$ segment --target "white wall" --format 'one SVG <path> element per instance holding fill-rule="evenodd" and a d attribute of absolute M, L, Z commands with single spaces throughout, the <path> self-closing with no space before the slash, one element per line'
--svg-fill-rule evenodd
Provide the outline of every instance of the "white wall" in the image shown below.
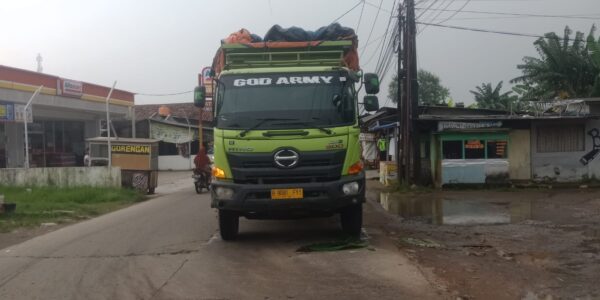
<path fill-rule="evenodd" d="M 121 169 L 113 166 L 110 170 L 106 167 L 58 167 L 56 168 L 35 168 L 25 169 L 21 168 L 17 169 L 12 168 L 6 169 L 0 169 L 0 184 L 10 186 L 23 186 L 25 187 L 38 186 L 77 187 L 78 186 L 108 187 L 121 187 Z"/>
<path fill-rule="evenodd" d="M 187 158 L 180 155 L 176 155 L 168 156 L 164 155 L 158 157 L 159 165 L 159 170 L 192 170 L 193 166 L 193 155 L 191 158 Z"/>
<path fill-rule="evenodd" d="M 539 153 L 537 151 L 537 135 L 538 127 L 552 123 L 546 122 L 537 122 L 532 125 L 531 147 L 532 155 L 532 176 L 534 181 L 576 182 L 588 178 L 594 178 L 598 179 L 600 174 L 600 157 L 596 157 L 586 165 L 581 162 L 581 158 L 594 148 L 592 136 L 590 134 L 590 130 L 600 128 L 600 121 L 591 119 L 585 122 L 585 132 L 581 133 L 585 135 L 585 147 L 582 151 Z M 564 122 L 564 124 L 581 124 L 581 120 L 580 121 Z"/>

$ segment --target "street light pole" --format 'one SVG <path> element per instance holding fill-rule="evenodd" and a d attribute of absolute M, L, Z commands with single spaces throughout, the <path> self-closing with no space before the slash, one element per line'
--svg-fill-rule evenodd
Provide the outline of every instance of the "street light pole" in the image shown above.
<path fill-rule="evenodd" d="M 108 150 L 107 148 L 108 156 L 108 167 L 111 168 L 112 166 L 112 155 L 110 135 L 111 128 L 110 127 L 110 117 L 109 106 L 110 98 L 112 94 L 117 83 L 117 81 L 114 81 L 113 85 L 110 90 L 108 95 L 105 100 L 106 104 L 106 119 L 107 139 L 107 144 Z"/>
<path fill-rule="evenodd" d="M 191 144 L 193 137 L 191 133 L 191 125 L 189 119 L 187 111 L 185 116 L 188 127 L 188 158 L 189 168 L 192 169 L 192 160 L 191 155 L 192 157 L 191 150 Z"/>
<path fill-rule="evenodd" d="M 29 159 L 29 152 L 28 131 L 28 116 L 27 112 L 31 106 L 32 102 L 36 96 L 40 93 L 43 87 L 43 85 L 36 90 L 25 105 L 23 114 L 24 114 L 23 118 L 25 134 L 25 167 L 27 170 L 30 166 Z"/>

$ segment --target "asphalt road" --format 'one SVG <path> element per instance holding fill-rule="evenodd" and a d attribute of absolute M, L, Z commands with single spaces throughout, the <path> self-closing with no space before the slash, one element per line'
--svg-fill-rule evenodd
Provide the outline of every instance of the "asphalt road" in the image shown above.
<path fill-rule="evenodd" d="M 241 238 L 235 242 L 224 242 L 218 236 L 216 213 L 209 206 L 209 194 L 195 195 L 190 179 L 178 184 L 172 184 L 157 190 L 164 195 L 122 210 L 63 228 L 0 251 L 0 299 L 310 299 L 428 299 L 440 297 L 418 268 L 412 263 L 390 242 L 367 222 L 365 230 L 371 237 L 371 249 L 320 253 L 297 253 L 296 248 L 309 243 L 334 239 L 340 235 L 336 218 L 295 221 L 253 221 L 241 219 Z M 372 209 L 367 209 L 368 218 L 377 218 Z"/>

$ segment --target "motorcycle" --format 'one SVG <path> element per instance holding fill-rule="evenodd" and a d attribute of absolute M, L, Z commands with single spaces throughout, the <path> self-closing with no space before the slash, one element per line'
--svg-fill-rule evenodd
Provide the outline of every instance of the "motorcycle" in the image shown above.
<path fill-rule="evenodd" d="M 201 194 L 203 189 L 205 189 L 208 191 L 210 190 L 210 186 L 211 178 L 206 172 L 202 172 L 195 170 L 194 171 L 193 178 L 194 180 L 195 190 L 197 194 Z"/>

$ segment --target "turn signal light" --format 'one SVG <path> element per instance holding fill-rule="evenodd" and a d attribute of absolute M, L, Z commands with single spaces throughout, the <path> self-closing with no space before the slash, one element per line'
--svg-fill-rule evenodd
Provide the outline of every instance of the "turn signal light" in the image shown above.
<path fill-rule="evenodd" d="M 212 175 L 216 178 L 223 179 L 225 178 L 225 174 L 224 170 L 221 169 L 217 167 L 213 167 L 212 170 Z"/>
<path fill-rule="evenodd" d="M 351 166 L 350 167 L 348 170 L 348 174 L 351 175 L 355 175 L 360 173 L 363 169 L 363 165 L 361 161 L 359 161 L 357 162 Z"/>

